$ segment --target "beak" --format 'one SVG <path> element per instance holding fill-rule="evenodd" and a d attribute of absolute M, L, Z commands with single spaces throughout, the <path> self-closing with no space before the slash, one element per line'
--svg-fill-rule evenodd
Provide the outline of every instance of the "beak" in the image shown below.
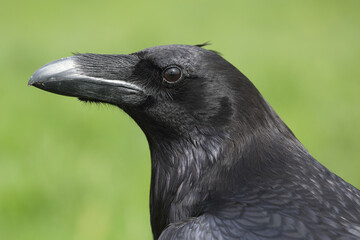
<path fill-rule="evenodd" d="M 147 99 L 142 88 L 136 84 L 130 82 L 132 71 L 136 62 L 134 59 L 129 59 L 133 56 L 125 55 L 112 55 L 104 62 L 108 55 L 85 54 L 65 58 L 54 61 L 38 69 L 31 77 L 28 83 L 29 86 L 34 86 L 43 90 L 62 95 L 68 96 L 77 97 L 81 100 L 104 102 L 120 106 L 124 105 L 136 105 Z"/>

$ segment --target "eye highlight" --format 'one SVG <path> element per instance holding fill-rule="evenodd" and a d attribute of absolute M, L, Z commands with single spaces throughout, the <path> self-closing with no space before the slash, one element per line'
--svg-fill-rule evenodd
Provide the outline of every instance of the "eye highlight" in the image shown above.
<path fill-rule="evenodd" d="M 182 74 L 181 70 L 177 67 L 173 67 L 175 66 L 167 68 L 163 72 L 163 79 L 168 82 L 170 83 L 174 83 L 175 82 L 181 78 Z"/>

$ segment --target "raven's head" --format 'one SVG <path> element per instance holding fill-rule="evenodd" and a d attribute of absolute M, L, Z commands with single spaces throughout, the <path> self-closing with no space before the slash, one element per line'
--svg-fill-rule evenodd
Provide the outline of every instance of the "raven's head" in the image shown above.
<path fill-rule="evenodd" d="M 118 106 L 128 113 L 140 126 L 148 136 L 173 137 L 183 136 L 195 131 L 209 131 L 209 129 L 217 129 L 233 131 L 238 127 L 243 127 L 243 131 L 254 129 L 259 125 L 267 124 L 274 121 L 271 110 L 251 82 L 233 66 L 215 52 L 207 50 L 199 46 L 175 45 L 168 45 L 149 48 L 129 55 L 80 54 L 52 62 L 44 66 L 35 72 L 30 79 L 29 84 L 47 91 L 64 95 L 77 97 L 81 100 L 109 103 Z M 235 119 L 236 125 L 230 123 Z"/>

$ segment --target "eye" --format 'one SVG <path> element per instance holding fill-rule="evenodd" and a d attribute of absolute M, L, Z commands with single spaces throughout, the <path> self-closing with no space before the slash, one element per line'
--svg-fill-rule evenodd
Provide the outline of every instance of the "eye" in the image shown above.
<path fill-rule="evenodd" d="M 182 75 L 182 74 L 181 70 L 177 67 L 170 67 L 166 69 L 165 69 L 163 73 L 163 77 L 165 81 L 172 83 L 173 83 L 180 79 Z"/>

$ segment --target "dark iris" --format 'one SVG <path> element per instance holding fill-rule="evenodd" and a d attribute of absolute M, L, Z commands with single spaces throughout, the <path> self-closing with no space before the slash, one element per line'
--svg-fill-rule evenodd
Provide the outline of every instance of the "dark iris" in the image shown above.
<path fill-rule="evenodd" d="M 163 76 L 165 80 L 172 83 L 173 82 L 175 82 L 180 79 L 181 75 L 181 70 L 179 68 L 175 67 L 171 67 L 167 69 L 163 72 Z"/>

